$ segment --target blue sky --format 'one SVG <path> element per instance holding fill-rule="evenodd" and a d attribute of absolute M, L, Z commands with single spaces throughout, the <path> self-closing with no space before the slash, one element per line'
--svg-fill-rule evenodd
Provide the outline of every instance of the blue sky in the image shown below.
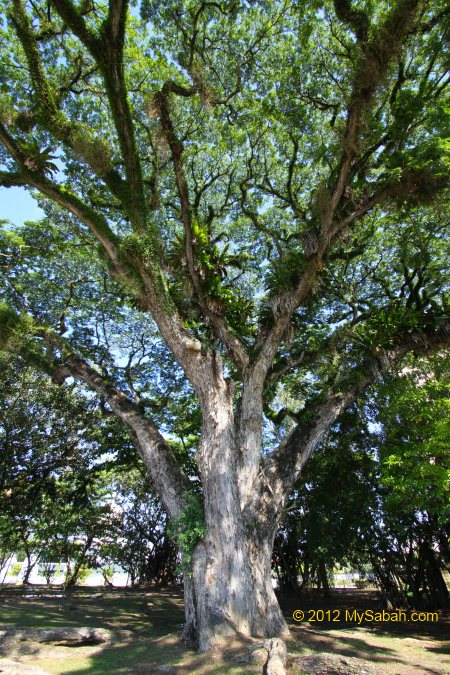
<path fill-rule="evenodd" d="M 20 225 L 27 220 L 34 220 L 44 217 L 43 211 L 39 208 L 37 203 L 25 189 L 20 187 L 14 187 L 12 188 L 0 188 L 0 220 L 7 219 L 16 225 Z"/>

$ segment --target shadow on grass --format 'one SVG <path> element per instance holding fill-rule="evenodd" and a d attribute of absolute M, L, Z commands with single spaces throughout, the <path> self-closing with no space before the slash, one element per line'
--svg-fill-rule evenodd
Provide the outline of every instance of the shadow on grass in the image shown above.
<path fill-rule="evenodd" d="M 96 653 L 87 655 L 74 655 L 72 659 L 64 662 L 63 670 L 57 671 L 73 675 L 95 675 L 131 673 L 138 675 L 154 672 L 157 667 L 162 664 L 174 665 L 186 656 L 186 648 L 178 643 L 178 636 L 169 636 L 160 640 L 138 639 L 126 644 L 101 647 Z M 40 661 L 45 671 L 46 668 L 45 661 Z"/>
<path fill-rule="evenodd" d="M 442 675 L 450 671 L 446 666 L 435 658 L 430 656 L 427 652 L 439 651 L 443 654 L 447 653 L 446 648 L 438 645 L 430 648 L 425 641 L 407 637 L 403 639 L 373 628 L 361 627 L 353 628 L 345 626 L 339 629 L 321 626 L 318 630 L 307 625 L 302 627 L 297 626 L 292 629 L 293 638 L 289 643 L 290 650 L 306 656 L 309 652 L 333 654 L 337 656 L 355 658 L 379 668 L 384 673 L 386 666 L 396 666 L 409 668 L 411 673 L 427 673 L 431 675 Z M 355 636 L 355 632 L 360 634 Z"/>
<path fill-rule="evenodd" d="M 325 631 L 346 630 L 357 627 L 357 622 L 345 620 L 347 610 L 350 616 L 354 609 L 363 612 L 370 609 L 377 613 L 383 610 L 376 591 L 370 590 L 360 590 L 334 589 L 329 598 L 324 599 L 320 593 L 314 590 L 299 594 L 282 595 L 279 599 L 284 615 L 289 626 L 310 625 L 314 630 Z M 391 636 L 407 636 L 419 639 L 448 639 L 450 632 L 450 612 L 438 611 L 438 621 L 415 622 L 411 621 L 388 622 L 362 621 L 361 627 Z M 331 611 L 331 616 L 337 616 L 340 621 L 317 621 L 317 614 L 314 614 L 314 610 Z M 306 615 L 303 624 L 294 623 L 292 615 L 295 609 L 302 609 Z M 315 616 L 316 621 L 308 621 L 308 619 Z M 409 617 L 409 609 L 407 613 Z"/>
<path fill-rule="evenodd" d="M 362 590 L 354 591 L 335 589 L 326 600 L 316 591 L 309 591 L 303 594 L 280 597 L 280 603 L 293 636 L 292 647 L 303 655 L 308 649 L 314 652 L 326 652 L 341 656 L 358 658 L 383 670 L 395 671 L 396 666 L 409 669 L 413 672 L 441 675 L 450 671 L 450 665 L 445 657 L 450 653 L 448 645 L 439 643 L 447 640 L 450 633 L 450 622 L 448 613 L 438 612 L 438 621 L 418 622 L 409 621 L 389 622 L 364 622 L 360 625 L 344 619 L 352 614 L 353 610 L 364 611 L 370 609 L 376 612 L 382 609 L 377 593 L 372 590 Z M 307 621 L 322 615 L 313 611 L 320 609 L 326 611 L 331 610 L 331 617 L 338 617 L 340 621 Z M 294 622 L 292 615 L 294 609 L 302 609 L 305 614 L 305 621 L 299 624 Z M 438 656 L 442 656 L 442 662 Z"/>
<path fill-rule="evenodd" d="M 218 653 L 199 654 L 182 643 L 178 635 L 174 634 L 154 640 L 137 640 L 127 644 L 105 647 L 95 653 L 80 659 L 77 664 L 76 659 L 70 663 L 66 662 L 63 670 L 52 671 L 44 661 L 40 660 L 39 664 L 50 672 L 63 673 L 69 675 L 102 675 L 106 674 L 117 675 L 128 673 L 135 675 L 145 675 L 157 672 L 158 667 L 164 666 L 180 675 L 189 673 L 215 675 L 253 675 L 260 672 L 260 668 L 237 666 L 225 660 L 223 655 Z"/>
<path fill-rule="evenodd" d="M 184 616 L 182 597 L 178 589 L 128 593 L 110 592 L 86 594 L 86 588 L 72 595 L 56 598 L 52 596 L 25 598 L 17 594 L 0 594 L 0 625 L 39 628 L 51 628 L 63 626 L 72 627 L 93 626 L 102 628 L 123 629 L 131 630 L 139 635 L 158 636 L 173 630 L 175 624 L 182 624 Z"/>
<path fill-rule="evenodd" d="M 396 651 L 390 647 L 377 646 L 375 654 L 374 651 L 374 645 L 367 639 L 363 637 L 351 637 L 340 633 L 338 637 L 319 631 L 301 628 L 293 631 L 293 637 L 292 646 L 301 652 L 306 648 L 315 652 L 320 651 L 324 651 L 350 657 L 361 658 L 370 657 L 370 661 L 380 661 L 393 660 Z"/>
<path fill-rule="evenodd" d="M 93 647 L 86 646 L 67 649 L 55 647 L 51 657 L 51 649 L 29 645 L 18 646 L 18 655 L 29 659 L 35 655 L 35 663 L 51 674 L 95 675 L 131 673 L 141 675 L 154 672 L 161 665 L 173 666 L 176 673 L 243 674 L 258 672 L 256 669 L 234 666 L 219 655 L 199 655 L 180 642 L 179 633 L 184 617 L 181 589 L 118 590 L 78 588 L 69 596 L 59 597 L 61 589 L 16 589 L 0 590 L 0 624 L 39 628 L 87 626 L 120 630 L 131 630 L 135 637 L 129 641 Z M 365 591 L 354 593 L 335 591 L 331 599 L 324 600 L 312 593 L 301 596 L 282 596 L 280 601 L 293 634 L 287 649 L 301 656 L 322 652 L 360 659 L 381 669 L 388 665 L 411 668 L 416 672 L 441 675 L 446 671 L 444 663 L 450 647 L 437 643 L 448 636 L 449 620 L 442 615 L 437 623 L 423 624 L 366 624 L 359 627 L 353 623 L 343 622 L 295 624 L 292 619 L 292 609 L 320 608 L 325 609 L 379 609 L 374 592 Z M 427 638 L 436 642 L 426 645 Z"/>
<path fill-rule="evenodd" d="M 441 646 L 427 647 L 427 651 L 429 652 L 441 654 L 450 656 L 450 645 L 439 645 Z"/>

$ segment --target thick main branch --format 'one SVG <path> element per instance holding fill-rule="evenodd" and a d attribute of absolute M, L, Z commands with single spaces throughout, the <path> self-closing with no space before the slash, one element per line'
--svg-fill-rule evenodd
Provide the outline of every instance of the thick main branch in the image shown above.
<path fill-rule="evenodd" d="M 183 146 L 181 141 L 177 138 L 170 114 L 169 101 L 169 92 L 178 91 L 173 82 L 168 82 L 161 91 L 156 94 L 155 100 L 159 113 L 161 124 L 165 137 L 170 148 L 181 209 L 181 219 L 183 224 L 185 236 L 185 251 L 187 265 L 195 296 L 203 313 L 211 323 L 218 337 L 228 349 L 231 358 L 241 371 L 245 368 L 249 360 L 245 346 L 228 328 L 223 317 L 210 307 L 203 282 L 199 273 L 196 257 L 196 247 L 194 243 L 194 237 L 189 189 L 183 164 Z M 183 89 L 185 96 L 187 91 Z"/>

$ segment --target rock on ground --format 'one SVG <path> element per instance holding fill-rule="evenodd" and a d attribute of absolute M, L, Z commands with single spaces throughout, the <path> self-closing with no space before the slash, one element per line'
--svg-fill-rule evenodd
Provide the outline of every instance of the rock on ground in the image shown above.
<path fill-rule="evenodd" d="M 38 667 L 25 665 L 25 664 L 8 659 L 0 659 L 0 673 L 7 675 L 47 675 L 46 671 L 45 671 Z"/>
<path fill-rule="evenodd" d="M 382 672 L 372 665 L 366 663 L 362 660 L 354 657 L 341 656 L 337 654 L 322 653 L 318 653 L 313 655 L 300 657 L 294 655 L 290 655 L 290 665 L 295 667 L 305 673 L 317 675 L 378 675 Z"/>
<path fill-rule="evenodd" d="M 111 644 L 114 642 L 130 639 L 133 635 L 132 631 L 123 630 L 119 631 L 112 631 L 107 629 L 87 627 L 75 628 L 71 627 L 67 628 L 37 629 L 15 627 L 17 628 L 2 628 L 0 631 L 0 650 L 7 651 L 9 645 L 18 641 L 28 641 L 42 643 L 52 644 L 56 646 L 66 646 L 106 644 Z"/>

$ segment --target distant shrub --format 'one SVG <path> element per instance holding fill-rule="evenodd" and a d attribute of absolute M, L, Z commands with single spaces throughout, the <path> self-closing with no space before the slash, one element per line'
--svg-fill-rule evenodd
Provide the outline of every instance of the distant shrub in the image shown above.
<path fill-rule="evenodd" d="M 57 572 L 57 565 L 53 563 L 44 563 L 39 566 L 39 575 L 43 576 L 46 580 L 47 585 L 50 585 L 55 576 Z"/>
<path fill-rule="evenodd" d="M 79 571 L 77 577 L 77 582 L 82 585 L 91 574 L 93 570 L 88 567 L 86 567 L 82 566 Z"/>
<path fill-rule="evenodd" d="M 22 563 L 18 562 L 16 562 L 11 568 L 9 571 L 9 575 L 15 577 L 17 577 L 21 571 L 22 567 Z"/>
<path fill-rule="evenodd" d="M 106 566 L 101 569 L 101 571 L 104 581 L 105 585 L 111 586 L 112 585 L 112 581 L 114 574 L 114 568 L 111 566 Z"/>

